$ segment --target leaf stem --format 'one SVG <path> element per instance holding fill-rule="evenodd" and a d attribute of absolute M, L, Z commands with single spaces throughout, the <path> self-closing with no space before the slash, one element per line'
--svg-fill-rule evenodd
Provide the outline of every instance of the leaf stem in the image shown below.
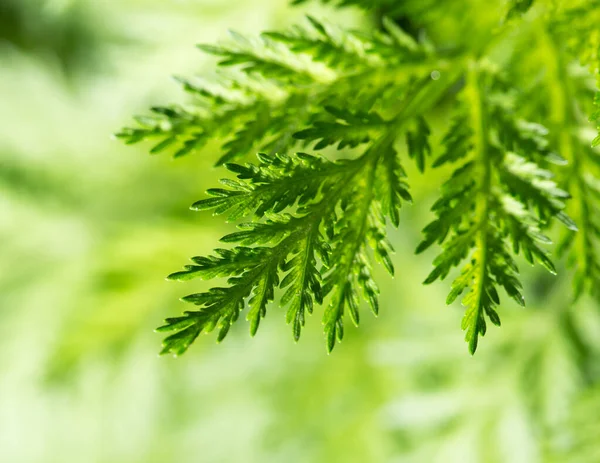
<path fill-rule="evenodd" d="M 477 223 L 476 251 L 477 255 L 478 270 L 475 280 L 477 285 L 474 290 L 477 298 L 474 302 L 476 309 L 475 317 L 473 321 L 472 332 L 468 340 L 470 353 L 474 354 L 477 347 L 478 336 L 483 315 L 482 298 L 485 292 L 486 280 L 486 272 L 488 256 L 487 245 L 487 227 L 489 207 L 489 200 L 491 185 L 491 165 L 489 156 L 486 136 L 487 130 L 481 92 L 481 79 L 477 68 L 478 64 L 474 61 L 469 64 L 467 75 L 467 87 L 465 91 L 467 96 L 470 100 L 470 113 L 473 130 L 474 148 L 475 157 L 480 169 L 479 189 L 476 201 L 475 215 Z"/>

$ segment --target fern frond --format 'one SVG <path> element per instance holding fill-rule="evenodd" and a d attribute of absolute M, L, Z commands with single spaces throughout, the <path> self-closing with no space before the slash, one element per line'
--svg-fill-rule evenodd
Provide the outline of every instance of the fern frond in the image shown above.
<path fill-rule="evenodd" d="M 472 63 L 466 89 L 463 113 L 455 117 L 451 132 L 445 137 L 446 151 L 436 162 L 436 166 L 448 163 L 462 162 L 442 188 L 442 196 L 432 207 L 438 218 L 424 229 L 425 239 L 417 249 L 420 253 L 436 242 L 444 244 L 443 251 L 434 261 L 435 268 L 425 280 L 425 285 L 444 278 L 470 254 L 470 261 L 453 284 L 446 303 L 451 304 L 464 290 L 469 291 L 462 301 L 466 309 L 462 325 L 472 355 L 477 347 L 479 335 L 483 336 L 486 331 L 486 316 L 493 324 L 500 325 L 500 319 L 495 309 L 500 302 L 496 286 L 502 286 L 508 295 L 522 305 L 524 301 L 517 276 L 518 270 L 509 249 L 515 254 L 522 253 L 530 263 L 538 262 L 555 274 L 554 267 L 547 254 L 538 244 L 551 242 L 540 230 L 550 218 L 556 217 L 572 229 L 577 229 L 572 221 L 563 211 L 566 194 L 550 180 L 551 174 L 533 162 L 537 152 L 521 152 L 528 160 L 510 151 L 524 147 L 516 138 L 491 137 L 492 133 L 501 133 L 504 119 L 492 117 L 497 107 L 492 97 L 497 82 L 494 75 L 488 73 L 477 64 Z M 467 124 L 470 128 L 461 128 L 458 124 Z"/>
<path fill-rule="evenodd" d="M 221 181 L 227 188 L 207 190 L 212 197 L 193 203 L 194 210 L 213 209 L 216 214 L 227 214 L 230 221 L 252 216 L 254 221 L 237 225 L 242 230 L 223 237 L 221 241 L 241 244 L 231 251 L 219 250 L 218 256 L 193 259 L 195 263 L 172 275 L 171 279 L 184 280 L 196 277 L 207 278 L 229 275 L 228 286 L 185 297 L 184 301 L 200 305 L 201 309 L 167 321 L 160 331 L 176 330 L 175 334 L 166 338 L 163 351 L 178 354 L 184 351 L 200 332 L 220 327 L 218 341 L 222 339 L 248 300 L 251 334 L 255 332 L 276 287 L 287 288 L 279 304 L 288 307 L 286 319 L 292 325 L 294 338 L 298 340 L 307 312 L 311 313 L 314 301 L 320 304 L 329 296 L 329 303 L 323 315 L 327 349 L 332 351 L 336 340 L 342 340 L 346 314 L 357 326 L 359 322 L 359 301 L 364 297 L 374 314 L 378 313 L 378 288 L 372 276 L 372 259 L 378 260 L 393 275 L 393 267 L 390 255 L 393 249 L 386 237 L 386 219 L 398 226 L 401 201 L 411 199 L 394 144 L 401 132 L 416 126 L 419 131 L 417 147 L 422 152 L 428 144 L 429 131 L 421 115 L 445 93 L 454 80 L 451 74 L 437 82 L 427 77 L 410 84 L 400 110 L 388 121 L 373 111 L 367 113 L 327 107 L 336 129 L 328 133 L 319 121 L 295 136 L 310 141 L 327 138 L 327 143 L 353 144 L 349 141 L 353 133 L 368 133 L 367 146 L 360 157 L 332 162 L 320 157 L 303 153 L 292 155 L 258 154 L 258 165 L 229 163 L 225 166 L 238 177 Z M 320 261 L 323 269 L 316 269 Z"/>
<path fill-rule="evenodd" d="M 229 189 L 209 189 L 206 193 L 213 197 L 193 203 L 191 209 L 199 211 L 213 208 L 215 214 L 228 213 L 228 220 L 233 221 L 253 214 L 257 217 L 262 217 L 267 210 L 277 213 L 297 203 L 301 206 L 316 196 L 319 191 L 331 188 L 336 182 L 341 181 L 355 168 L 355 164 L 343 161 L 331 162 L 324 158 L 302 153 L 291 156 L 281 154 L 273 155 L 259 153 L 257 156 L 260 162 L 258 166 L 251 164 L 242 165 L 231 163 L 224 165 L 227 169 L 236 174 L 239 180 L 224 179 L 220 181 Z"/>
<path fill-rule="evenodd" d="M 380 143 L 355 160 L 332 162 L 307 154 L 269 156 L 261 153 L 259 166 L 228 164 L 228 168 L 237 174 L 237 180 L 225 180 L 228 189 L 208 190 L 215 197 L 195 203 L 195 209 L 214 209 L 216 213 L 229 213 L 230 220 L 253 215 L 258 218 L 266 214 L 271 218 L 267 221 L 241 224 L 242 231 L 225 236 L 223 242 L 244 244 L 229 250 L 217 250 L 217 256 L 192 258 L 194 263 L 169 277 L 176 280 L 227 276 L 229 286 L 187 296 L 182 300 L 201 306 L 201 310 L 185 312 L 184 317 L 170 318 L 160 331 L 178 331 L 165 339 L 163 352 L 182 353 L 200 332 L 220 327 L 218 340 L 223 339 L 232 323 L 236 321 L 247 300 L 251 334 L 255 333 L 268 303 L 273 300 L 275 287 L 286 288 L 280 302 L 281 306 L 288 306 L 286 321 L 292 324 L 294 338 L 298 341 L 307 313 L 312 313 L 314 302 L 321 304 L 327 294 L 332 293 L 331 303 L 324 316 L 328 350 L 333 348 L 335 339 L 343 337 L 343 320 L 346 310 L 354 322 L 358 323 L 358 293 L 363 293 L 376 314 L 378 289 L 371 276 L 371 267 L 368 251 L 370 242 L 378 259 L 391 271 L 391 246 L 384 237 L 385 218 L 379 209 L 380 202 L 386 201 L 387 210 L 400 207 L 399 195 L 409 196 L 400 178 L 401 168 L 396 169 L 392 184 L 383 190 L 385 195 L 379 200 L 373 188 L 364 188 L 364 172 L 372 179 L 378 165 L 397 153 L 392 148 L 393 137 L 384 144 Z M 291 210 L 294 215 L 278 213 L 284 210 Z M 323 263 L 323 270 L 318 271 L 317 262 Z M 396 221 L 397 211 L 393 211 L 391 220 Z"/>
<path fill-rule="evenodd" d="M 218 66 L 230 70 L 221 77 L 223 83 L 215 88 L 205 82 L 194 83 L 180 78 L 183 88 L 196 98 L 189 107 L 177 106 L 153 108 L 153 114 L 136 118 L 138 126 L 122 130 L 117 136 L 129 144 L 155 139 L 152 154 L 168 150 L 176 157 L 198 152 L 209 139 L 224 137 L 219 165 L 246 157 L 249 153 L 264 152 L 271 154 L 294 151 L 303 136 L 293 137 L 293 133 L 310 134 L 300 129 L 319 119 L 324 107 L 331 108 L 331 120 L 318 123 L 312 130 L 345 132 L 347 123 L 366 117 L 362 122 L 375 126 L 379 121 L 369 119 L 374 111 L 385 116 L 396 111 L 389 96 L 401 94 L 411 80 L 428 74 L 433 69 L 445 69 L 449 64 L 442 55 L 436 56 L 424 45 L 416 42 L 390 23 L 387 32 L 362 33 L 336 28 L 309 16 L 306 26 L 299 26 L 288 32 L 265 32 L 258 38 L 250 39 L 232 31 L 230 42 L 219 46 L 201 45 L 203 51 L 221 58 Z M 338 147 L 355 146 L 365 138 L 346 130 L 343 138 L 350 139 Z M 340 111 L 340 101 L 344 102 L 344 111 Z"/>
<path fill-rule="evenodd" d="M 385 237 L 385 218 L 380 209 L 382 202 L 377 200 L 377 191 L 375 187 L 377 164 L 391 157 L 397 157 L 393 145 L 393 138 L 376 145 L 366 156 L 375 156 L 375 160 L 366 166 L 366 170 L 353 187 L 352 201 L 347 199 L 341 203 L 342 216 L 334 228 L 332 236 L 334 244 L 330 261 L 333 265 L 326 265 L 323 290 L 325 295 L 331 294 L 330 304 L 325 311 L 323 319 L 328 351 L 332 350 L 336 340 L 341 341 L 344 334 L 343 317 L 347 311 L 352 321 L 357 327 L 360 320 L 358 309 L 362 295 L 374 314 L 379 314 L 377 298 L 379 290 L 372 276 L 372 266 L 369 254 L 369 242 L 377 258 L 392 275 L 394 271 L 390 256 L 393 249 Z M 391 213 L 392 220 L 396 222 L 400 203 L 396 194 L 400 178 L 390 178 L 391 183 L 386 188 L 395 199 L 396 208 Z M 383 199 L 388 200 L 387 194 Z"/>
<path fill-rule="evenodd" d="M 368 62 L 378 59 L 377 57 L 369 53 L 373 47 L 372 43 L 368 40 L 363 41 L 359 36 L 350 31 L 344 31 L 331 25 L 323 23 L 311 16 L 307 16 L 307 26 L 295 26 L 290 32 L 263 32 L 262 37 L 285 45 L 285 47 L 293 52 L 310 56 L 313 61 L 322 63 L 333 69 L 347 71 L 356 68 L 357 60 Z"/>

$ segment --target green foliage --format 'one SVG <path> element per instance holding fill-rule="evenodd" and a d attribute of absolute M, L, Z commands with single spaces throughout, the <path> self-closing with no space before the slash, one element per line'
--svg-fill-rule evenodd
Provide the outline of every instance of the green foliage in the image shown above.
<path fill-rule="evenodd" d="M 404 139 L 407 156 L 427 178 L 437 175 L 426 169 L 432 151 L 430 122 L 439 107 L 450 104 L 455 110 L 442 141 L 444 149 L 430 165 L 447 177 L 432 208 L 436 218 L 424 228 L 424 240 L 416 247 L 419 254 L 434 244 L 443 246 L 424 284 L 445 279 L 459 267 L 446 302 L 451 305 L 462 293 L 465 312 L 462 323 L 470 353 L 474 353 L 489 321 L 499 326 L 500 289 L 520 305 L 525 305 L 518 260 L 539 264 L 552 274 L 559 272 L 550 257 L 554 222 L 564 225 L 558 251 L 575 263 L 574 296 L 593 290 L 600 273 L 598 211 L 600 206 L 597 139 L 588 141 L 578 134 L 587 128 L 580 107 L 597 120 L 588 78 L 571 74 L 573 54 L 598 77 L 599 38 L 594 24 L 600 9 L 595 1 L 572 5 L 555 2 L 511 1 L 492 11 L 493 22 L 457 17 L 454 30 L 469 31 L 470 35 L 441 46 L 423 34 L 411 35 L 387 16 L 371 31 L 344 30 L 309 16 L 304 25 L 250 39 L 233 32 L 229 43 L 199 47 L 218 58 L 223 71 L 217 83 L 181 81 L 194 98 L 191 105 L 152 108 L 153 115 L 137 118 L 138 125 L 117 135 L 129 143 L 155 139 L 151 152 L 172 151 L 176 157 L 199 151 L 212 138 L 224 139 L 219 164 L 237 176 L 221 180 L 225 188 L 209 189 L 209 198 L 196 202 L 191 209 L 226 214 L 228 221 L 239 221 L 239 231 L 224 236 L 222 242 L 236 244 L 232 249 L 218 249 L 213 257 L 193 257 L 193 264 L 169 277 L 176 280 L 226 278 L 226 285 L 182 298 L 199 308 L 168 320 L 158 331 L 175 331 L 165 340 L 163 352 L 183 353 L 201 332 L 219 328 L 218 341 L 222 340 L 245 307 L 253 336 L 272 301 L 278 300 L 297 340 L 316 303 L 324 306 L 323 322 L 328 352 L 343 337 L 345 315 L 358 326 L 361 300 L 377 315 L 379 289 L 373 277 L 373 260 L 377 260 L 393 275 L 392 246 L 387 238 L 386 221 L 398 227 L 402 202 L 411 200 L 399 141 Z M 416 2 L 381 2 L 348 1 L 332 2 L 340 6 L 355 5 L 396 15 L 399 19 L 429 24 Z M 526 43 L 534 40 L 553 59 L 538 63 Z M 579 34 L 561 44 L 561 39 L 576 22 Z M 259 151 L 258 162 L 232 163 Z M 456 2 L 446 2 L 435 11 L 452 11 Z M 530 70 L 529 60 L 545 69 Z M 307 154 L 322 149 L 326 155 Z"/>
<path fill-rule="evenodd" d="M 94 23 L 94 15 L 106 15 L 106 11 L 98 11 L 79 0 L 66 2 L 62 5 L 54 5 L 49 0 L 3 0 L 0 4 L 0 43 L 10 45 L 21 51 L 29 53 L 50 63 L 70 77 L 77 71 L 91 67 L 95 67 L 93 63 L 101 58 L 104 46 L 127 42 L 124 36 L 120 36 L 104 24 Z"/>
<path fill-rule="evenodd" d="M 393 274 L 390 256 L 391 246 L 385 238 L 385 210 L 395 223 L 402 198 L 411 198 L 401 177 L 403 172 L 399 165 L 389 171 L 387 163 L 397 157 L 388 137 L 354 160 L 331 162 L 323 158 L 301 153 L 292 156 L 259 154 L 259 165 L 226 164 L 229 170 L 237 174 L 237 180 L 222 179 L 228 189 L 212 189 L 207 192 L 214 197 L 194 203 L 193 208 L 199 210 L 213 209 L 216 214 L 227 214 L 229 220 L 251 217 L 268 219 L 239 224 L 240 231 L 222 237 L 223 242 L 241 244 L 231 250 L 218 249 L 216 257 L 193 257 L 194 264 L 169 276 L 174 280 L 188 280 L 194 278 L 228 277 L 229 286 L 187 296 L 183 300 L 202 307 L 181 317 L 169 319 L 160 331 L 177 331 L 165 340 L 164 352 L 183 353 L 200 332 L 220 328 L 218 339 L 222 340 L 248 300 L 250 331 L 254 336 L 277 287 L 285 289 L 280 299 L 280 305 L 287 308 L 286 321 L 292 325 L 294 339 L 298 340 L 307 314 L 312 313 L 314 301 L 322 305 L 325 296 L 331 293 L 331 301 L 323 317 L 328 349 L 332 351 L 336 339 L 342 340 L 345 312 L 357 326 L 359 324 L 358 293 L 364 294 L 375 314 L 378 310 L 377 297 L 378 289 L 371 275 L 371 258 L 367 247 L 372 243 L 376 258 Z M 378 168 L 390 173 L 382 186 L 373 188 Z"/>
<path fill-rule="evenodd" d="M 596 212 L 600 206 L 598 187 L 600 156 L 596 147 L 600 138 L 582 134 L 582 127 L 586 127 L 589 121 L 597 124 L 600 82 L 600 36 L 596 26 L 600 20 L 600 4 L 596 1 L 559 2 L 551 12 L 546 29 L 546 45 L 556 57 L 557 64 L 550 66 L 546 85 L 548 98 L 551 103 L 548 124 L 553 131 L 554 144 L 569 163 L 561 177 L 561 186 L 572 194 L 572 199 L 568 204 L 567 209 L 579 226 L 579 233 L 564 233 L 557 246 L 558 255 L 566 255 L 568 264 L 574 269 L 574 295 L 577 299 L 585 293 L 592 293 L 596 299 L 600 295 L 596 283 L 600 275 L 600 256 L 598 252 L 600 229 Z M 574 57 L 590 71 L 582 81 L 567 64 Z"/>
<path fill-rule="evenodd" d="M 522 252 L 529 263 L 537 261 L 552 273 L 556 273 L 554 266 L 538 243 L 548 244 L 552 241 L 540 232 L 549 218 L 556 217 L 572 230 L 578 230 L 571 219 L 562 212 L 564 199 L 570 196 L 550 180 L 552 173 L 537 166 L 535 157 L 546 154 L 538 148 L 540 127 L 516 119 L 516 128 L 510 125 L 514 116 L 507 112 L 507 104 L 499 105 L 494 96 L 501 88 L 493 75 L 481 75 L 479 69 L 471 69 L 459 114 L 444 140 L 447 150 L 434 164 L 438 166 L 457 161 L 461 163 L 442 187 L 442 197 L 431 207 L 438 217 L 424 229 L 425 239 L 416 250 L 421 253 L 435 242 L 445 243 L 443 252 L 434 261 L 434 269 L 423 283 L 429 284 L 448 275 L 451 269 L 470 256 L 460 276 L 455 279 L 446 302 L 450 305 L 464 290 L 469 291 L 462 301 L 466 309 L 462 324 L 471 353 L 475 352 L 479 336 L 486 333 L 485 315 L 494 325 L 500 325 L 500 319 L 495 309 L 500 300 L 496 287 L 501 286 L 520 306 L 525 304 L 518 278 L 518 269 L 510 250 L 515 254 Z"/>
<path fill-rule="evenodd" d="M 194 106 L 153 107 L 151 115 L 136 118 L 139 127 L 125 129 L 117 135 L 130 145 L 147 139 L 158 140 L 150 152 L 157 153 L 170 149 L 176 158 L 198 151 L 213 137 L 224 137 L 219 165 L 242 158 L 255 151 L 270 153 L 287 152 L 297 147 L 299 139 L 306 140 L 320 130 L 336 129 L 341 147 L 356 145 L 381 122 L 366 113 L 376 111 L 384 115 L 394 108 L 392 97 L 405 89 L 410 81 L 442 60 L 442 56 L 429 56 L 427 46 L 421 46 L 391 23 L 387 23 L 388 33 L 375 32 L 368 34 L 341 30 L 309 18 L 306 26 L 295 28 L 291 33 L 264 33 L 259 39 L 250 40 L 232 31 L 232 42 L 221 46 L 200 46 L 202 50 L 221 58 L 220 66 L 232 70 L 223 74 L 218 83 L 182 81 L 184 88 L 194 96 Z M 339 101 L 344 101 L 344 111 L 323 114 L 323 107 L 339 108 Z M 328 119 L 316 124 L 311 132 L 301 132 L 301 128 L 313 125 L 313 121 L 326 115 Z M 348 125 L 361 126 L 361 135 L 354 135 Z M 393 71 L 401 66 L 404 72 L 401 80 Z M 338 117 L 344 124 L 335 124 Z"/>
<path fill-rule="evenodd" d="M 584 463 L 598 460 L 600 456 L 597 440 L 600 429 L 598 421 L 595 417 L 600 413 L 600 390 L 596 387 L 581 395 L 569 411 L 569 415 L 560 426 L 551 431 L 552 438 L 548 450 L 548 461 L 555 462 L 567 461 L 577 463 Z"/>

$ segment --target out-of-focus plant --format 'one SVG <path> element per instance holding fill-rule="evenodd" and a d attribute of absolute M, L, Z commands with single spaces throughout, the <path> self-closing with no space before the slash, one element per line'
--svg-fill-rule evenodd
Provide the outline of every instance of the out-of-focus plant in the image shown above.
<path fill-rule="evenodd" d="M 121 37 L 107 26 L 108 22 L 95 21 L 93 7 L 78 0 L 72 0 L 59 2 L 48 0 L 3 0 L 0 4 L 0 45 L 4 42 L 26 53 L 32 54 L 53 64 L 68 76 L 83 68 L 91 68 L 97 71 L 102 57 L 102 50 L 109 42 L 113 45 L 124 42 L 125 38 Z"/>

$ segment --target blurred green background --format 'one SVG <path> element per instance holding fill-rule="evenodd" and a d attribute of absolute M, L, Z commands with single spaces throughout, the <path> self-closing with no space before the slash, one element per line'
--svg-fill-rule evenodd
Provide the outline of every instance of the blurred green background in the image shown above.
<path fill-rule="evenodd" d="M 413 256 L 421 228 L 431 218 L 425 206 L 405 209 L 401 229 L 392 233 L 398 272 L 394 280 L 379 272 L 383 304 L 378 320 L 366 316 L 360 329 L 349 329 L 344 343 L 326 356 L 319 315 L 312 316 L 299 344 L 294 344 L 282 311 L 272 307 L 256 338 L 249 338 L 245 324 L 240 322 L 222 345 L 215 345 L 213 336 L 201 337 L 182 358 L 158 357 L 160 336 L 152 332 L 164 317 L 178 314 L 185 308 L 176 299 L 209 283 L 177 284 L 163 279 L 194 255 L 209 254 L 221 235 L 232 230 L 220 219 L 187 210 L 222 173 L 212 167 L 218 144 L 199 155 L 173 161 L 166 156 L 147 156 L 145 147 L 125 148 L 109 136 L 149 105 L 184 98 L 169 76 L 213 72 L 213 65 L 192 46 L 224 37 L 228 28 L 251 33 L 296 22 L 307 12 L 347 25 L 366 21 L 352 11 L 340 12 L 312 5 L 292 9 L 285 0 L 0 0 L 0 463 L 103 462 L 487 462 L 600 461 L 600 393 L 594 385 L 600 369 L 600 323 L 597 306 L 587 299 L 571 305 L 569 278 L 557 279 L 534 272 L 526 274 L 527 310 L 506 302 L 502 307 L 503 328 L 489 330 L 475 357 L 469 356 L 460 331 L 461 306 L 444 306 L 446 285 L 420 286 L 429 269 L 432 254 Z M 413 190 L 432 201 L 431 181 L 411 170 Z"/>

